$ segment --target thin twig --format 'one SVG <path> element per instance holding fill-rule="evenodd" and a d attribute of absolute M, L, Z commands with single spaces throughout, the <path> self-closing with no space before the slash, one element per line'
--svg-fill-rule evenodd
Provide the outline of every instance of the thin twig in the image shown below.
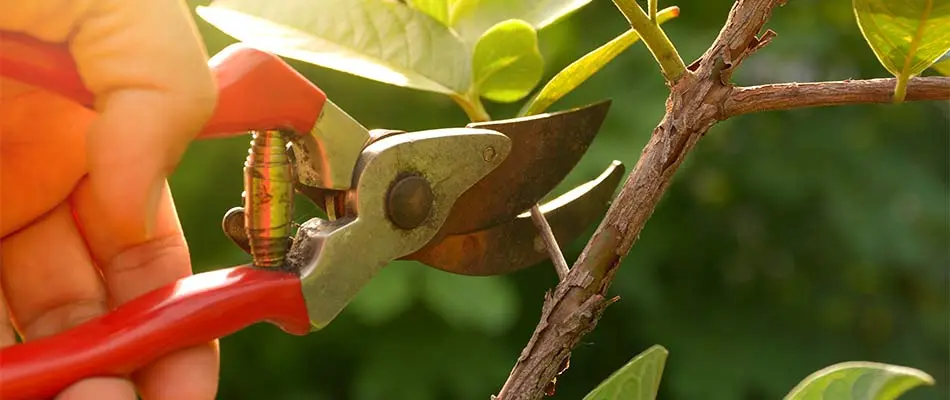
<path fill-rule="evenodd" d="M 852 80 L 800 83 L 787 83 L 735 88 L 725 104 L 723 113 L 728 117 L 756 112 L 795 109 L 813 107 L 870 103 L 891 103 L 897 80 L 893 78 L 885 79 Z M 950 100 L 950 77 L 934 77 L 921 77 L 910 79 L 906 88 L 905 101 Z"/>
<path fill-rule="evenodd" d="M 569 272 L 569 268 L 552 230 L 548 222 L 540 209 L 539 205 L 535 204 L 530 210 L 531 217 L 535 225 L 537 226 L 546 248 L 558 274 L 559 280 L 564 280 Z"/>
<path fill-rule="evenodd" d="M 659 64 L 661 71 L 667 82 L 674 83 L 686 73 L 686 66 L 675 47 L 659 24 L 648 16 L 635 0 L 613 0 L 614 4 L 624 15 L 634 30 L 638 32 L 643 42 Z"/>

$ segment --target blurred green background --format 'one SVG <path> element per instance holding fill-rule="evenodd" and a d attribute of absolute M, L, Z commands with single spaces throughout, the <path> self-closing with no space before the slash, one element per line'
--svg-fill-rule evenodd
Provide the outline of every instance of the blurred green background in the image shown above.
<path fill-rule="evenodd" d="M 913 389 L 905 399 L 948 399 L 948 298 L 950 179 L 948 102 L 933 102 L 810 109 L 743 116 L 715 125 L 685 163 L 617 275 L 609 294 L 622 297 L 573 353 L 570 369 L 560 378 L 555 399 L 579 399 L 628 359 L 656 343 L 670 350 L 660 399 L 779 399 L 811 371 L 845 360 L 871 360 L 921 368 L 934 376 L 938 386 Z M 557 283 L 550 262 L 509 276 L 486 278 L 459 277 L 410 263 L 397 263 L 383 271 L 329 328 L 305 337 L 289 336 L 271 325 L 259 324 L 222 340 L 221 399 L 485 399 L 498 391 L 537 322 L 544 292 Z M 742 65 L 735 79 L 740 84 L 887 77 L 855 25 L 850 1 L 797 0 L 777 10 L 768 26 L 779 33 L 775 41 Z M 614 103 L 597 141 L 555 195 L 594 177 L 616 158 L 632 169 L 652 130 L 662 116 L 667 90 L 649 53 L 639 42 L 552 109 L 562 109 L 610 98 Z M 194 143 L 171 181 L 196 270 L 218 268 L 249 260 L 220 231 L 220 218 L 228 208 L 239 205 L 247 137 Z M 389 86 L 293 61 L 290 62 L 369 128 L 424 129 L 466 124 L 462 111 L 446 97 Z M 610 1 L 598 0 L 540 33 L 547 79 L 570 62 L 627 29 L 626 21 Z M 732 1 L 682 0 L 660 4 L 681 6 L 681 16 L 663 25 L 688 64 L 700 56 L 719 31 Z M 196 19 L 212 55 L 234 40 Z M 512 117 L 521 103 L 485 105 L 494 118 Z M 313 204 L 299 203 L 297 222 L 319 215 Z M 565 249 L 569 261 L 576 258 L 588 236 Z M 192 9 L 209 1 L 188 1 Z"/>

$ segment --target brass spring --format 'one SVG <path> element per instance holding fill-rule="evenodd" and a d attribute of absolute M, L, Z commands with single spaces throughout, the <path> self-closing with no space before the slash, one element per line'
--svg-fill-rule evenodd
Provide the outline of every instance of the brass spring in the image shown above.
<path fill-rule="evenodd" d="M 244 208 L 245 230 L 254 264 L 259 267 L 282 267 L 291 242 L 294 189 L 292 164 L 287 153 L 287 141 L 281 132 L 276 130 L 252 131 L 252 138 L 248 156 L 244 166 Z"/>

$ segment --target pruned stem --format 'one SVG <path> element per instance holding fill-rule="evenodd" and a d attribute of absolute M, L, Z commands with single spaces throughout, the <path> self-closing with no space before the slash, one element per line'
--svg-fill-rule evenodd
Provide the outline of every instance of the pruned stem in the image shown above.
<path fill-rule="evenodd" d="M 535 204 L 530 210 L 531 217 L 534 223 L 538 228 L 540 235 L 544 242 L 545 246 L 554 265 L 560 280 L 564 280 L 569 272 L 569 268 L 552 230 L 548 222 L 540 209 L 539 205 Z"/>

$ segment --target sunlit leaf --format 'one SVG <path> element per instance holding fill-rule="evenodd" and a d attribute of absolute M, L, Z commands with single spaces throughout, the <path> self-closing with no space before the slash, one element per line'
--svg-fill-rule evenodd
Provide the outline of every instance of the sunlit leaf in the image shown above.
<path fill-rule="evenodd" d="M 521 116 L 537 114 L 542 112 L 564 96 L 572 91 L 601 69 L 617 56 L 638 41 L 640 37 L 635 30 L 631 29 L 580 58 L 563 69 L 557 74 L 540 90 L 533 95 L 525 104 L 520 112 Z M 665 9 L 658 12 L 657 19 L 661 24 L 679 15 L 679 8 L 674 6 Z"/>
<path fill-rule="evenodd" d="M 586 396 L 583 400 L 654 400 L 657 394 L 668 354 L 667 350 L 662 346 L 654 345 L 634 358 L 610 376 Z"/>
<path fill-rule="evenodd" d="M 415 8 L 428 14 L 441 22 L 445 25 L 451 27 L 455 22 L 459 15 L 469 12 L 474 7 L 478 5 L 479 0 L 408 0 L 408 4 Z"/>
<path fill-rule="evenodd" d="M 469 0 L 467 6 L 458 8 L 454 22 L 452 26 L 461 37 L 470 43 L 474 43 L 489 28 L 500 22 L 511 19 L 518 19 L 529 22 L 537 31 L 567 16 L 588 4 L 592 0 Z"/>
<path fill-rule="evenodd" d="M 942 75 L 946 76 L 950 76 L 950 51 L 947 52 L 930 67 L 935 70 Z"/>
<path fill-rule="evenodd" d="M 903 100 L 904 91 L 908 78 L 918 75 L 950 49 L 950 1 L 942 0 L 907 0 L 899 1 L 877 0 L 853 0 L 853 7 L 859 28 L 876 56 L 883 66 L 898 79 L 895 97 L 896 102 Z"/>
<path fill-rule="evenodd" d="M 784 400 L 823 400 L 842 399 L 865 400 L 893 400 L 909 390 L 921 385 L 934 385 L 934 380 L 929 374 L 913 368 L 870 362 L 844 362 L 827 367 L 808 376 L 786 396 Z"/>
<path fill-rule="evenodd" d="M 472 67 L 474 87 L 481 96 L 497 102 L 513 102 L 526 96 L 538 83 L 542 77 L 544 62 L 538 46 L 537 33 L 531 25 L 522 20 L 507 20 L 497 24 L 484 33 L 476 44 L 472 58 Z"/>
<path fill-rule="evenodd" d="M 198 15 L 225 33 L 253 46 L 284 56 L 393 85 L 447 94 L 467 92 L 471 81 L 470 57 L 466 47 L 448 28 L 426 14 L 396 1 L 372 0 L 337 1 L 333 0 L 283 0 L 279 2 L 266 2 L 254 0 L 215 0 L 209 6 L 197 8 Z"/>

